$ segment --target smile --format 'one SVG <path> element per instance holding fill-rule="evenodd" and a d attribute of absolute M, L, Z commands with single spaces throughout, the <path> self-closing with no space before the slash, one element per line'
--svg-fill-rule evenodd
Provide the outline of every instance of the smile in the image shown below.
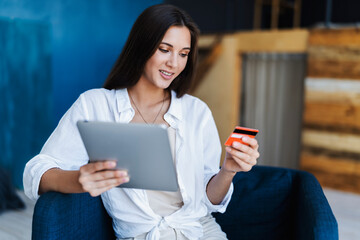
<path fill-rule="evenodd" d="M 175 73 L 170 73 L 162 70 L 160 70 L 161 73 L 167 76 L 171 76 Z"/>

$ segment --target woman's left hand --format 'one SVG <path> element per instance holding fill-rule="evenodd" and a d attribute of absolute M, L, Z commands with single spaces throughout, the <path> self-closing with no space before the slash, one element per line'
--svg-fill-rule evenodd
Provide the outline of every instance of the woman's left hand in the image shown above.
<path fill-rule="evenodd" d="M 231 147 L 226 146 L 226 155 L 222 167 L 223 170 L 231 172 L 238 172 L 242 171 L 246 172 L 251 170 L 254 165 L 256 165 L 258 159 L 260 155 L 258 151 L 259 146 L 256 139 L 247 137 L 242 137 L 242 141 L 248 144 L 248 145 L 243 144 L 239 142 L 233 142 Z"/>

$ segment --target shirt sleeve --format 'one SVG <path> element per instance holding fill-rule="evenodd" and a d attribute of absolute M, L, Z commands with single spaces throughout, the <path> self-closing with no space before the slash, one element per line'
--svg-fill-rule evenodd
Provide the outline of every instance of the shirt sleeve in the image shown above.
<path fill-rule="evenodd" d="M 208 108 L 208 113 L 207 118 L 204 122 L 203 134 L 204 158 L 205 163 L 204 168 L 204 175 L 205 203 L 207 207 L 209 212 L 221 212 L 221 213 L 225 212 L 226 208 L 230 201 L 233 191 L 233 185 L 231 182 L 229 189 L 222 202 L 218 205 L 212 204 L 208 197 L 206 193 L 206 189 L 207 185 L 213 176 L 214 176 L 218 173 L 220 169 L 221 145 L 218 133 L 215 122 L 211 113 Z"/>
<path fill-rule="evenodd" d="M 42 175 L 51 168 L 60 168 L 64 170 L 78 170 L 80 167 L 88 162 L 88 157 L 76 125 L 78 120 L 86 120 L 87 116 L 83 96 L 81 95 L 61 119 L 58 125 L 46 142 L 39 154 L 34 157 L 26 164 L 23 175 L 24 193 L 31 199 L 35 200 L 40 197 L 38 193 L 39 185 Z"/>

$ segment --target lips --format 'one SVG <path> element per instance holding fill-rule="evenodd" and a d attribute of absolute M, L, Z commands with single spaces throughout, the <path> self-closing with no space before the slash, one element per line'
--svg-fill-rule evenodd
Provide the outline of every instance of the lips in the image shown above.
<path fill-rule="evenodd" d="M 168 80 L 171 79 L 174 74 L 175 73 L 168 72 L 163 70 L 159 70 L 160 73 L 162 77 Z"/>

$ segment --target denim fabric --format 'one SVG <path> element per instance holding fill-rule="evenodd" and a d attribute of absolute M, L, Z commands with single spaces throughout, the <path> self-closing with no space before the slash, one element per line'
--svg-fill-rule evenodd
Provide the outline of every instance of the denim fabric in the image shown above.
<path fill-rule="evenodd" d="M 100 197 L 91 197 L 88 193 L 78 194 L 65 194 L 53 192 L 50 192 L 42 195 L 37 202 L 34 210 L 32 232 L 32 240 L 39 240 L 82 239 L 100 239 L 102 240 L 115 239 L 115 235 L 112 226 L 111 218 L 107 214 L 104 208 Z"/>

